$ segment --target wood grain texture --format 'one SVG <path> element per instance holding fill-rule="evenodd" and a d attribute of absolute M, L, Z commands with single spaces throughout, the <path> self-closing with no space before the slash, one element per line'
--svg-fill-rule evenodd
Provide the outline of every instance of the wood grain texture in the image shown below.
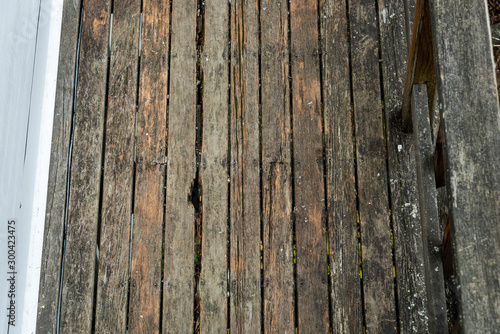
<path fill-rule="evenodd" d="M 379 0 L 378 5 L 379 11 L 378 15 L 380 36 L 381 62 L 384 95 L 385 125 L 387 136 L 387 145 L 391 212 L 393 228 L 394 256 L 398 299 L 399 317 L 399 327 L 402 332 L 416 331 L 424 333 L 429 331 L 426 285 L 426 271 L 424 265 L 424 249 L 422 235 L 422 228 L 416 175 L 415 146 L 413 136 L 402 131 L 400 120 L 403 96 L 404 78 L 406 71 L 407 50 L 408 40 L 404 23 L 406 19 L 404 5 L 401 1 L 387 0 Z"/>
<path fill-rule="evenodd" d="M 131 261 L 130 294 L 128 317 L 128 333 L 160 333 L 160 310 L 162 270 L 162 251 L 164 203 L 166 144 L 167 130 L 166 126 L 168 75 L 170 2 L 165 0 L 148 0 L 143 2 L 143 24 L 142 29 L 140 75 L 137 126 L 135 188 L 135 195 Z"/>
<path fill-rule="evenodd" d="M 227 332 L 227 265 L 228 191 L 228 132 L 229 52 L 228 42 L 229 34 L 228 28 L 229 12 L 229 6 L 226 0 L 205 2 L 204 44 L 201 59 L 201 68 L 203 72 L 203 118 L 201 163 L 199 172 L 201 183 L 203 187 L 202 200 L 203 224 L 201 272 L 198 288 L 201 306 L 200 325 L 200 333 L 222 333 Z"/>
<path fill-rule="evenodd" d="M 264 294 L 263 298 L 264 316 L 264 333 L 295 333 L 294 304 L 293 239 L 292 220 L 291 155 L 290 100 L 289 73 L 288 6 L 286 1 L 261 0 L 261 65 L 262 119 L 261 123 L 262 139 L 262 168 L 263 242 Z"/>
<path fill-rule="evenodd" d="M 126 331 L 128 283 L 129 273 L 130 236 L 132 205 L 135 125 L 137 84 L 139 31 L 141 5 L 140 1 L 115 2 L 113 10 L 113 14 L 108 87 L 108 92 L 104 143 L 105 147 L 104 157 L 101 214 L 100 237 L 95 322 L 95 331 L 101 333 L 121 333 Z"/>
<path fill-rule="evenodd" d="M 197 1 L 193 0 L 180 1 L 172 1 L 172 18 L 170 74 L 169 84 L 170 98 L 168 120 L 168 137 L 167 182 L 165 216 L 165 254 L 163 296 L 163 333 L 187 333 L 193 330 L 194 315 L 193 311 L 194 287 L 194 236 L 195 214 L 194 206 L 190 200 L 192 187 L 196 174 L 196 98 L 197 94 L 196 73 L 197 52 L 196 47 L 196 33 Z"/>
<path fill-rule="evenodd" d="M 333 333 L 361 333 L 363 324 L 360 276 L 359 255 L 357 220 L 353 132 L 353 121 L 352 117 L 350 68 L 348 24 L 346 1 L 335 2 L 324 0 L 320 2 L 321 33 L 322 37 L 323 85 L 325 128 L 327 195 L 331 291 Z"/>
<path fill-rule="evenodd" d="M 231 140 L 231 171 L 230 187 L 231 196 L 230 273 L 231 333 L 257 333 L 261 331 L 261 286 L 260 231 L 261 227 L 260 206 L 259 139 L 259 69 L 258 54 L 259 50 L 258 39 L 258 2 L 254 0 L 232 0 L 231 5 Z"/>
<path fill-rule="evenodd" d="M 306 333 L 329 333 L 328 276 L 326 245 L 326 237 L 325 193 L 323 177 L 322 112 L 320 69 L 318 18 L 317 0 L 292 1 L 290 5 L 292 89 L 293 138 L 295 202 L 297 209 L 295 213 L 297 278 L 298 331 Z"/>
<path fill-rule="evenodd" d="M 450 201 L 450 220 L 454 249 L 455 267 L 460 286 L 459 299 L 460 331 L 466 333 L 485 333 L 497 331 L 500 326 L 500 283 L 498 279 L 498 271 L 500 267 L 500 230 L 497 225 L 500 212 L 500 120 L 498 96 L 488 22 L 487 2 L 466 0 L 460 2 L 441 0 L 430 3 L 435 56 L 437 67 L 437 81 L 439 100 L 442 104 L 441 125 L 443 131 L 447 193 Z"/>
<path fill-rule="evenodd" d="M 71 333 L 75 332 L 90 333 L 92 325 L 96 263 L 97 230 L 98 226 L 103 136 L 108 59 L 108 50 L 110 1 L 94 1 L 90 0 L 85 2 L 83 12 L 78 80 L 76 102 L 74 136 L 71 171 L 65 256 L 60 326 L 61 333 Z"/>
<path fill-rule="evenodd" d="M 427 88 L 425 84 L 414 85 L 412 96 L 413 132 L 415 137 L 416 167 L 421 218 L 422 223 L 423 253 L 425 272 L 427 298 L 428 302 L 428 311 L 429 333 L 442 333 L 448 330 L 446 307 L 444 278 L 443 273 L 442 241 L 440 229 L 434 165 L 434 148 L 432 142 L 428 105 Z"/>
<path fill-rule="evenodd" d="M 47 200 L 40 279 L 38 303 L 37 326 L 37 333 L 55 333 L 57 325 L 57 312 L 59 300 L 61 267 L 64 226 L 66 210 L 67 180 L 69 152 L 74 104 L 75 76 L 78 37 L 79 31 L 81 7 L 80 0 L 72 1 L 66 0 L 63 5 L 61 36 L 53 126 Z"/>
<path fill-rule="evenodd" d="M 396 319 L 390 225 L 386 161 L 386 157 L 383 125 L 378 51 L 377 24 L 377 15 L 375 2 L 371 0 L 357 0 L 349 2 L 350 18 L 353 96 L 355 119 L 359 214 L 361 235 L 363 282 L 365 309 L 366 330 L 370 332 L 391 333 L 396 333 Z"/>

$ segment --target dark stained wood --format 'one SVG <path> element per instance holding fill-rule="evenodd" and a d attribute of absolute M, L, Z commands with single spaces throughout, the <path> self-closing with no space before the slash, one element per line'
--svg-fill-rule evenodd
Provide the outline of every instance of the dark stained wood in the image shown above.
<path fill-rule="evenodd" d="M 385 122 L 387 137 L 390 197 L 392 212 L 395 270 L 397 286 L 399 317 L 399 328 L 403 333 L 415 331 L 425 333 L 429 331 L 428 324 L 427 298 L 423 250 L 424 252 L 416 172 L 414 137 L 403 132 L 401 127 L 400 120 L 406 64 L 408 40 L 406 36 L 406 30 L 403 24 L 405 20 L 405 9 L 402 1 L 392 0 L 379 1 L 379 24 L 384 96 Z"/>
<path fill-rule="evenodd" d="M 487 12 L 486 1 L 439 1 L 430 3 L 435 56 L 438 65 L 436 74 L 440 105 L 442 102 L 441 125 L 443 132 L 447 194 L 450 201 L 450 219 L 456 271 L 460 288 L 458 292 L 459 296 L 460 331 L 466 333 L 485 333 L 497 331 L 500 326 L 500 283 L 498 279 L 500 264 L 500 230 L 497 225 L 500 212 L 500 114 Z"/>
<path fill-rule="evenodd" d="M 263 298 L 264 316 L 264 333 L 295 333 L 294 308 L 294 294 L 292 210 L 290 127 L 290 94 L 289 79 L 288 6 L 287 1 L 261 0 L 260 18 L 261 22 L 261 49 L 262 133 L 262 173 L 263 235 L 264 294 Z"/>
<path fill-rule="evenodd" d="M 204 44 L 201 59 L 201 68 L 203 72 L 203 119 L 202 150 L 200 170 L 200 180 L 203 188 L 202 199 L 203 224 L 201 272 L 198 288 L 201 306 L 200 327 L 200 333 L 227 333 L 227 265 L 228 192 L 229 188 L 228 181 L 228 105 L 229 81 L 228 72 L 229 50 L 228 43 L 229 33 L 228 29 L 229 7 L 227 0 L 218 0 L 205 2 Z"/>
<path fill-rule="evenodd" d="M 260 231 L 261 227 L 260 214 L 259 130 L 259 106 L 258 19 L 257 2 L 249 0 L 232 0 L 231 5 L 231 142 L 231 176 L 230 180 L 231 196 L 230 273 L 231 333 L 258 333 L 261 329 L 261 286 Z"/>
<path fill-rule="evenodd" d="M 76 108 L 70 184 L 71 184 L 68 207 L 68 215 L 61 310 L 60 329 L 62 333 L 91 332 L 94 298 L 94 284 L 96 267 L 97 229 L 98 229 L 104 118 L 108 59 L 108 50 L 110 1 L 89 0 L 85 2 L 83 12 Z"/>
<path fill-rule="evenodd" d="M 386 162 L 386 153 L 384 147 L 383 111 L 382 109 L 378 51 L 377 24 L 377 15 L 375 2 L 371 0 L 357 0 L 349 2 L 350 16 L 352 79 L 355 120 L 359 212 L 362 252 L 362 267 L 366 328 L 367 332 L 396 333 L 396 316 L 393 280 L 393 268 L 392 257 Z"/>
<path fill-rule="evenodd" d="M 158 333 L 160 329 L 160 310 L 162 270 L 162 243 L 164 203 L 164 187 L 166 148 L 166 116 L 167 100 L 170 3 L 164 0 L 144 0 L 143 5 L 143 13 L 140 74 L 137 125 L 135 195 L 132 241 L 129 308 L 128 313 L 128 333 Z"/>
<path fill-rule="evenodd" d="M 424 252 L 423 251 L 428 305 L 428 311 L 429 333 L 445 333 L 448 327 L 447 322 L 445 291 L 443 272 L 442 249 L 442 240 L 440 231 L 437 198 L 435 183 L 433 149 L 428 107 L 427 85 L 414 85 L 412 97 L 413 132 L 415 139 L 416 172 L 417 176 Z"/>
<path fill-rule="evenodd" d="M 322 114 L 321 107 L 320 57 L 317 0 L 295 1 L 290 2 L 292 90 L 293 136 L 295 203 L 297 210 L 295 214 L 297 270 L 298 331 L 306 333 L 329 333 L 328 277 L 326 237 L 325 193 L 323 175 Z"/>
<path fill-rule="evenodd" d="M 172 1 L 172 20 L 170 74 L 169 85 L 170 99 L 168 115 L 168 148 L 166 200 L 165 217 L 165 255 L 163 293 L 163 333 L 187 333 L 193 330 L 194 314 L 193 310 L 194 290 L 194 241 L 195 209 L 191 200 L 191 189 L 196 177 L 196 96 L 197 91 L 196 80 L 196 64 L 197 60 L 196 35 L 197 1 L 193 0 L 179 1 Z"/>
<path fill-rule="evenodd" d="M 325 127 L 326 163 L 328 220 L 332 315 L 332 333 L 361 333 L 363 324 L 360 276 L 358 235 L 357 224 L 353 131 L 349 62 L 349 47 L 348 22 L 346 6 L 346 1 L 335 2 L 323 0 L 320 4 L 321 32 L 322 37 L 323 85 Z"/>
<path fill-rule="evenodd" d="M 63 5 L 61 36 L 59 58 L 52 138 L 47 200 L 40 279 L 38 303 L 37 326 L 37 333 L 56 333 L 59 297 L 64 225 L 66 210 L 67 180 L 69 151 L 70 145 L 74 100 L 76 59 L 81 10 L 80 1 L 73 2 L 66 0 Z"/>
<path fill-rule="evenodd" d="M 119 333 L 126 331 L 127 302 L 129 271 L 130 237 L 133 185 L 134 146 L 136 105 L 140 8 L 141 2 L 137 1 L 118 2 L 114 4 L 113 12 L 108 93 L 104 144 L 105 148 L 104 158 L 101 212 L 100 250 L 97 283 L 95 326 L 96 332 Z"/>

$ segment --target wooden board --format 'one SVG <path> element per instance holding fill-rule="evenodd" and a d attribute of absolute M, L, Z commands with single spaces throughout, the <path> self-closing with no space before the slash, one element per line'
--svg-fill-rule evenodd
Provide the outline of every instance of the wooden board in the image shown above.
<path fill-rule="evenodd" d="M 320 55 L 317 1 L 292 1 L 290 5 L 292 90 L 294 187 L 296 213 L 295 211 L 297 279 L 298 332 L 329 333 L 328 273 L 326 248 L 326 234 L 325 193 L 323 175 L 322 112 L 320 66 Z"/>
<path fill-rule="evenodd" d="M 52 136 L 52 141 L 47 198 L 47 206 L 45 222 L 38 302 L 37 327 L 37 332 L 48 332 L 52 333 L 56 332 L 60 287 L 61 263 L 63 247 L 64 224 L 65 220 L 69 153 L 74 105 L 75 77 L 76 60 L 81 8 L 79 2 L 74 6 L 70 5 L 68 0 L 64 2 L 63 9 L 59 61 Z"/>
<path fill-rule="evenodd" d="M 427 85 L 413 85 L 412 100 L 413 131 L 415 139 L 416 172 L 417 176 L 423 243 L 423 251 L 428 309 L 429 333 L 442 333 L 448 330 L 445 294 L 445 287 L 443 277 L 442 241 L 438 211 L 438 206 L 434 165 L 434 148 L 432 142 L 428 105 Z"/>
<path fill-rule="evenodd" d="M 114 3 L 112 26 L 107 105 L 104 144 L 104 156 L 102 192 L 101 197 L 100 251 L 97 278 L 97 286 L 95 328 L 96 332 L 112 332 L 121 333 L 126 331 L 128 292 L 131 218 L 132 208 L 135 124 L 137 92 L 139 30 L 141 2 L 137 1 L 118 2 Z"/>
<path fill-rule="evenodd" d="M 245 0 L 231 0 L 231 100 L 231 153 L 230 186 L 231 201 L 230 246 L 230 333 L 257 333 L 261 331 L 261 231 L 259 151 L 259 80 L 258 9 L 255 1 Z"/>
<path fill-rule="evenodd" d="M 290 120 L 290 98 L 289 75 L 288 6 L 286 1 L 265 0 L 260 3 L 261 35 L 261 65 L 262 119 L 261 123 L 262 143 L 262 174 L 263 234 L 263 300 L 264 332 L 295 333 L 294 301 L 294 266 L 292 216 L 291 152 L 290 141 L 291 137 Z"/>
<path fill-rule="evenodd" d="M 385 145 L 381 96 L 376 10 L 375 2 L 371 0 L 355 0 L 350 3 L 350 21 L 353 96 L 355 119 L 359 212 L 362 254 L 362 270 L 365 312 L 366 330 L 371 332 L 396 333 L 396 317 L 390 225 Z M 374 20 L 366 20 L 372 16 Z"/>
<path fill-rule="evenodd" d="M 85 2 L 83 12 L 75 118 L 74 137 L 70 183 L 66 245 L 64 257 L 64 268 L 60 326 L 61 332 L 90 332 L 92 327 L 96 262 L 97 235 L 99 219 L 99 207 L 101 180 L 103 133 L 108 65 L 108 50 L 109 24 L 111 1 L 102 1 L 90 0 Z"/>
<path fill-rule="evenodd" d="M 400 123 L 400 115 L 402 106 L 404 78 L 406 71 L 407 50 L 408 40 L 404 23 L 406 19 L 404 4 L 399 1 L 385 0 L 379 2 L 379 11 L 378 15 L 380 32 L 381 62 L 384 96 L 385 124 L 387 136 L 387 145 L 391 212 L 393 231 L 395 269 L 399 316 L 399 327 L 402 332 L 416 331 L 425 333 L 429 331 L 428 322 L 428 297 L 426 291 L 426 271 L 424 266 L 422 230 L 416 175 L 415 148 L 413 136 L 403 132 Z M 414 18 L 408 18 L 411 24 Z"/>
<path fill-rule="evenodd" d="M 323 85 L 325 128 L 327 195 L 330 268 L 332 315 L 332 333 L 362 333 L 363 315 L 361 293 L 357 217 L 353 132 L 353 111 L 351 101 L 351 92 L 349 42 L 348 28 L 347 5 L 346 1 L 341 1 L 336 4 L 324 0 L 320 2 L 321 33 L 322 37 Z"/>
<path fill-rule="evenodd" d="M 196 103 L 197 99 L 196 68 L 197 59 L 196 38 L 197 0 L 187 0 L 182 2 L 172 1 L 172 19 L 170 73 L 169 85 L 168 137 L 167 182 L 165 216 L 165 253 L 163 295 L 163 332 L 172 333 L 185 333 L 193 331 L 194 311 L 194 242 L 195 210 L 192 199 L 197 194 L 192 190 L 196 177 Z"/>
<path fill-rule="evenodd" d="M 442 102 L 441 125 L 443 132 L 447 194 L 450 201 L 450 218 L 456 271 L 459 282 L 460 332 L 469 333 L 496 332 L 500 326 L 500 284 L 498 278 L 500 263 L 500 232 L 498 225 L 500 210 L 500 114 L 491 43 L 486 2 L 469 0 L 457 2 L 442 0 L 430 3 L 435 56 L 438 64 L 436 76 L 440 105 Z"/>
<path fill-rule="evenodd" d="M 201 273 L 199 279 L 198 288 L 201 308 L 200 333 L 222 333 L 227 332 L 227 275 L 228 271 L 227 250 L 228 206 L 228 134 L 229 68 L 228 64 L 229 58 L 228 40 L 229 36 L 229 6 L 226 0 L 205 2 L 204 43 L 200 61 L 203 74 L 203 96 L 202 115 L 203 121 L 201 163 L 199 167 L 200 182 L 203 188 L 202 199 L 202 209 L 203 215 Z"/>
<path fill-rule="evenodd" d="M 164 0 L 143 1 L 143 15 L 141 44 L 140 75 L 137 122 L 135 189 L 130 278 L 130 295 L 128 315 L 128 333 L 160 333 L 162 266 L 163 217 L 164 212 L 166 141 L 168 78 L 170 3 Z"/>

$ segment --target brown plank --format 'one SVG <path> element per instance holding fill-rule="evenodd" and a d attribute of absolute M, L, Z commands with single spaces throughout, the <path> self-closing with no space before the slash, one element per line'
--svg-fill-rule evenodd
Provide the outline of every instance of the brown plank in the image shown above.
<path fill-rule="evenodd" d="M 60 328 L 62 333 L 90 332 L 92 325 L 96 263 L 96 251 L 101 175 L 103 132 L 108 61 L 109 20 L 111 1 L 102 1 L 90 0 L 85 2 L 83 12 L 75 118 L 74 138 L 71 173 L 63 283 Z"/>
<path fill-rule="evenodd" d="M 366 330 L 370 332 L 391 333 L 396 333 L 396 321 L 390 225 L 386 161 L 384 145 L 383 111 L 382 109 L 378 51 L 377 25 L 375 0 L 354 0 L 349 3 L 350 15 L 352 78 L 356 139 L 356 154 L 358 185 L 359 214 L 361 235 L 362 257 L 362 271 L 365 309 Z"/>
<path fill-rule="evenodd" d="M 117 2 L 114 5 L 113 12 L 108 91 L 104 144 L 105 149 L 104 156 L 100 236 L 95 322 L 95 330 L 99 332 L 125 332 L 126 328 L 130 241 L 130 231 L 132 206 L 134 151 L 137 82 L 140 1 Z"/>
<path fill-rule="evenodd" d="M 258 20 L 257 2 L 249 0 L 232 0 L 231 5 L 231 127 L 231 167 L 230 190 L 231 194 L 230 253 L 231 258 L 230 269 L 230 315 L 231 333 L 257 333 L 261 331 L 261 284 L 260 233 L 261 229 L 260 212 L 259 137 L 259 103 Z"/>
<path fill-rule="evenodd" d="M 298 328 L 299 332 L 310 333 L 329 333 L 328 277 L 325 224 L 326 220 L 325 209 L 325 194 L 323 176 L 322 118 L 319 45 L 318 16 L 317 0 L 292 1 L 290 5 L 292 88 L 293 138 L 295 202 L 297 209 L 295 216 L 296 240 Z"/>
<path fill-rule="evenodd" d="M 227 265 L 228 192 L 229 188 L 228 181 L 228 106 L 229 80 L 228 73 L 229 49 L 228 44 L 229 32 L 228 28 L 229 12 L 228 0 L 218 0 L 205 3 L 204 43 L 200 61 L 203 74 L 203 123 L 201 163 L 199 173 L 201 183 L 203 187 L 202 202 L 203 221 L 201 271 L 198 288 L 201 306 L 200 325 L 200 333 L 222 333 L 227 332 Z"/>
<path fill-rule="evenodd" d="M 434 165 L 434 151 L 432 143 L 428 105 L 427 88 L 425 84 L 414 85 L 412 96 L 413 131 L 415 139 L 416 172 L 417 176 L 420 208 L 422 224 L 422 232 L 424 251 L 424 261 L 427 297 L 428 301 L 428 310 L 429 332 L 434 333 L 442 333 L 447 331 L 447 321 L 445 291 L 443 272 L 442 241 L 440 230 Z"/>
<path fill-rule="evenodd" d="M 325 130 L 327 190 L 328 219 L 331 291 L 333 333 L 361 333 L 363 324 L 360 275 L 356 202 L 353 130 L 349 62 L 349 43 L 346 1 L 342 1 L 335 3 L 323 0 L 320 4 L 321 32 L 322 37 L 323 83 Z"/>
<path fill-rule="evenodd" d="M 81 8 L 79 1 L 74 5 L 66 0 L 63 5 L 61 36 L 55 103 L 52 140 L 48 186 L 46 211 L 39 291 L 37 321 L 37 333 L 55 333 L 57 326 L 57 317 L 60 287 L 61 262 L 63 247 L 63 239 L 66 204 L 69 150 L 71 136 L 75 83 L 75 72 Z"/>
<path fill-rule="evenodd" d="M 195 209 L 190 198 L 196 194 L 191 194 L 191 189 L 195 182 L 196 174 L 196 103 L 197 99 L 196 70 L 197 55 L 196 44 L 196 33 L 197 1 L 193 0 L 179 1 L 172 1 L 171 58 L 170 62 L 168 132 L 169 140 L 167 166 L 167 180 L 165 218 L 165 254 L 163 296 L 163 332 L 170 333 L 187 333 L 193 330 L 194 315 L 193 310 L 194 288 L 194 241 Z"/>
<path fill-rule="evenodd" d="M 497 331 L 500 326 L 500 283 L 498 279 L 500 264 L 500 230 L 497 225 L 500 212 L 500 114 L 486 2 L 467 0 L 463 1 L 443 1 L 431 2 L 431 16 L 434 35 L 434 48 L 438 65 L 436 74 L 440 105 L 442 102 L 441 125 L 443 132 L 447 194 L 450 201 L 450 219 L 456 271 L 460 288 L 458 292 L 459 296 L 460 333 L 485 333 Z"/>
<path fill-rule="evenodd" d="M 295 333 L 294 307 L 293 239 L 292 220 L 291 153 L 290 141 L 291 137 L 290 120 L 289 55 L 288 30 L 288 6 L 286 1 L 265 0 L 260 3 L 261 41 L 261 57 L 262 125 L 262 179 L 263 227 L 263 267 L 264 293 L 263 297 L 264 317 L 264 332 Z"/>
<path fill-rule="evenodd" d="M 417 188 L 415 149 L 413 136 L 402 132 L 399 120 L 403 97 L 404 77 L 406 70 L 406 65 L 408 42 L 405 28 L 403 24 L 406 20 L 404 4 L 400 1 L 394 0 L 381 0 L 378 5 L 379 11 L 378 15 L 379 23 L 381 55 L 381 62 L 384 96 L 385 124 L 387 135 L 387 147 L 389 174 L 390 200 L 392 211 L 395 267 L 399 315 L 399 327 L 402 332 L 408 332 L 415 331 L 425 333 L 429 331 L 426 285 L 426 275 L 420 209 Z"/>
<path fill-rule="evenodd" d="M 143 5 L 143 14 L 139 94 L 137 122 L 135 191 L 130 280 L 130 297 L 128 315 L 128 333 L 158 333 L 160 329 L 160 310 L 162 270 L 162 253 L 164 198 L 166 143 L 166 122 L 167 100 L 170 3 L 164 0 L 144 0 Z"/>

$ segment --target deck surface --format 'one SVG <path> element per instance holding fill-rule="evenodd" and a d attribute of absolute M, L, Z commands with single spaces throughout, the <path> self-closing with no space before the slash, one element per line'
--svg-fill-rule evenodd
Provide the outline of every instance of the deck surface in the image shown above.
<path fill-rule="evenodd" d="M 62 35 L 37 328 L 39 333 L 182 333 L 269 333 L 363 333 L 428 332 L 428 319 L 418 198 L 416 192 L 415 160 L 412 136 L 401 133 L 398 118 L 401 109 L 408 43 L 415 1 L 383 0 L 212 0 L 208 1 L 186 0 L 85 0 L 85 5 L 67 0 L 64 4 Z"/>

